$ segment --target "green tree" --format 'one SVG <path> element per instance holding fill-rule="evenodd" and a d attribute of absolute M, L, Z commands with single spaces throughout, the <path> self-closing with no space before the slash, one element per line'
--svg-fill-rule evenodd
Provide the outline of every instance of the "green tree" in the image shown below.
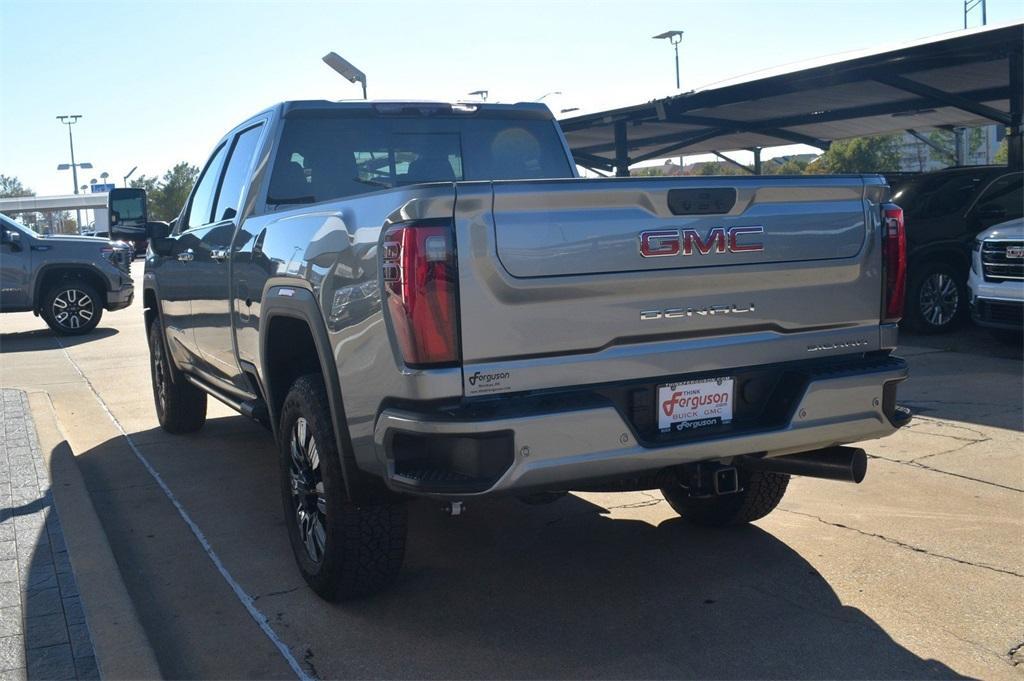
<path fill-rule="evenodd" d="M 199 174 L 199 168 L 186 162 L 180 162 L 165 173 L 160 182 L 161 194 L 160 211 L 166 217 L 158 218 L 169 220 L 178 216 L 188 197 Z"/>
<path fill-rule="evenodd" d="M 790 157 L 781 163 L 769 162 L 762 163 L 762 174 L 781 175 L 797 175 L 804 174 L 810 162 L 800 159 Z"/>
<path fill-rule="evenodd" d="M 186 162 L 180 162 L 171 169 L 165 172 L 161 178 L 142 175 L 130 182 L 132 187 L 145 189 L 147 194 L 147 201 L 150 218 L 154 220 L 170 221 L 178 216 L 191 191 L 200 169 Z"/>
<path fill-rule="evenodd" d="M 994 157 L 994 163 L 1004 165 L 1008 164 L 1008 141 L 1004 138 L 1000 144 Z"/>
<path fill-rule="evenodd" d="M 7 176 L 0 173 L 0 198 L 11 198 L 29 196 L 35 196 L 35 192 L 31 189 L 24 186 L 16 176 Z"/>
<path fill-rule="evenodd" d="M 898 170 L 900 166 L 900 157 L 898 139 L 894 134 L 868 137 L 859 137 L 833 142 L 828 150 L 806 168 L 806 172 L 818 174 L 845 173 L 866 173 Z"/>
<path fill-rule="evenodd" d="M 715 161 L 713 162 L 704 162 L 696 165 L 692 174 L 701 176 L 722 175 L 726 176 L 745 175 L 750 174 L 733 164 L 724 162 Z"/>

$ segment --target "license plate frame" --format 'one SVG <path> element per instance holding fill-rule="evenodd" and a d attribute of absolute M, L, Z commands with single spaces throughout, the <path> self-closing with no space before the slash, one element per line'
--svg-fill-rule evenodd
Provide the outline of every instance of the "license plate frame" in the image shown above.
<path fill-rule="evenodd" d="M 662 384 L 657 385 L 656 415 L 659 431 L 663 433 L 692 431 L 717 425 L 729 424 L 733 420 L 735 399 L 735 378 L 731 376 L 716 377 Z"/>

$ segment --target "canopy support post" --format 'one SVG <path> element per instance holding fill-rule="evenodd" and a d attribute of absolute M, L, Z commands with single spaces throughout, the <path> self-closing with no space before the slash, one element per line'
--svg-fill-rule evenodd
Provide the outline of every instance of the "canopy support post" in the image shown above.
<path fill-rule="evenodd" d="M 614 126 L 615 156 L 615 173 L 617 177 L 626 177 L 630 176 L 629 168 L 628 147 L 626 121 L 617 121 Z"/>
<path fill-rule="evenodd" d="M 1024 51 L 1019 46 L 1009 54 L 1010 110 L 1010 123 L 1006 130 L 1006 137 L 1008 149 L 1008 168 L 1016 170 L 1024 170 L 1024 150 L 1022 134 L 1022 125 L 1024 125 L 1024 93 L 1021 88 L 1024 83 Z"/>

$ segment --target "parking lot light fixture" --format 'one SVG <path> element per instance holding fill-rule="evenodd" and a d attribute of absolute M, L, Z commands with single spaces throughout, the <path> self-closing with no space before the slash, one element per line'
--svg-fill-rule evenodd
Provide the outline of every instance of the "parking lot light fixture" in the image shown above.
<path fill-rule="evenodd" d="M 367 82 L 365 73 L 360 70 L 336 53 L 332 51 L 325 55 L 322 59 L 327 65 L 352 83 L 360 82 L 362 86 L 363 100 L 367 100 Z"/>
<path fill-rule="evenodd" d="M 486 102 L 488 98 L 489 90 L 484 89 L 473 91 L 467 94 L 471 96 L 476 96 Z"/>
<path fill-rule="evenodd" d="M 123 183 L 124 187 L 128 187 L 128 180 L 137 169 L 138 166 L 134 166 L 127 174 L 123 176 Z"/>
<path fill-rule="evenodd" d="M 674 47 L 675 55 L 676 88 L 680 90 L 679 45 L 681 42 L 684 32 L 679 30 L 671 30 L 651 37 L 654 39 L 667 39 Z"/>

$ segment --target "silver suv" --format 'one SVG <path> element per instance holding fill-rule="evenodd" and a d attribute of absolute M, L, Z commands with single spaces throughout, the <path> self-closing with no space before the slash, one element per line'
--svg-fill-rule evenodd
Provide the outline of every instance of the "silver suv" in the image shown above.
<path fill-rule="evenodd" d="M 128 246 L 100 238 L 64 235 L 42 235 L 0 213 L 0 313 L 30 311 L 42 317 L 54 332 L 64 335 L 86 334 L 98 325 L 104 309 L 113 311 L 127 307 L 133 301 L 134 289 L 130 273 L 131 252 Z"/>

